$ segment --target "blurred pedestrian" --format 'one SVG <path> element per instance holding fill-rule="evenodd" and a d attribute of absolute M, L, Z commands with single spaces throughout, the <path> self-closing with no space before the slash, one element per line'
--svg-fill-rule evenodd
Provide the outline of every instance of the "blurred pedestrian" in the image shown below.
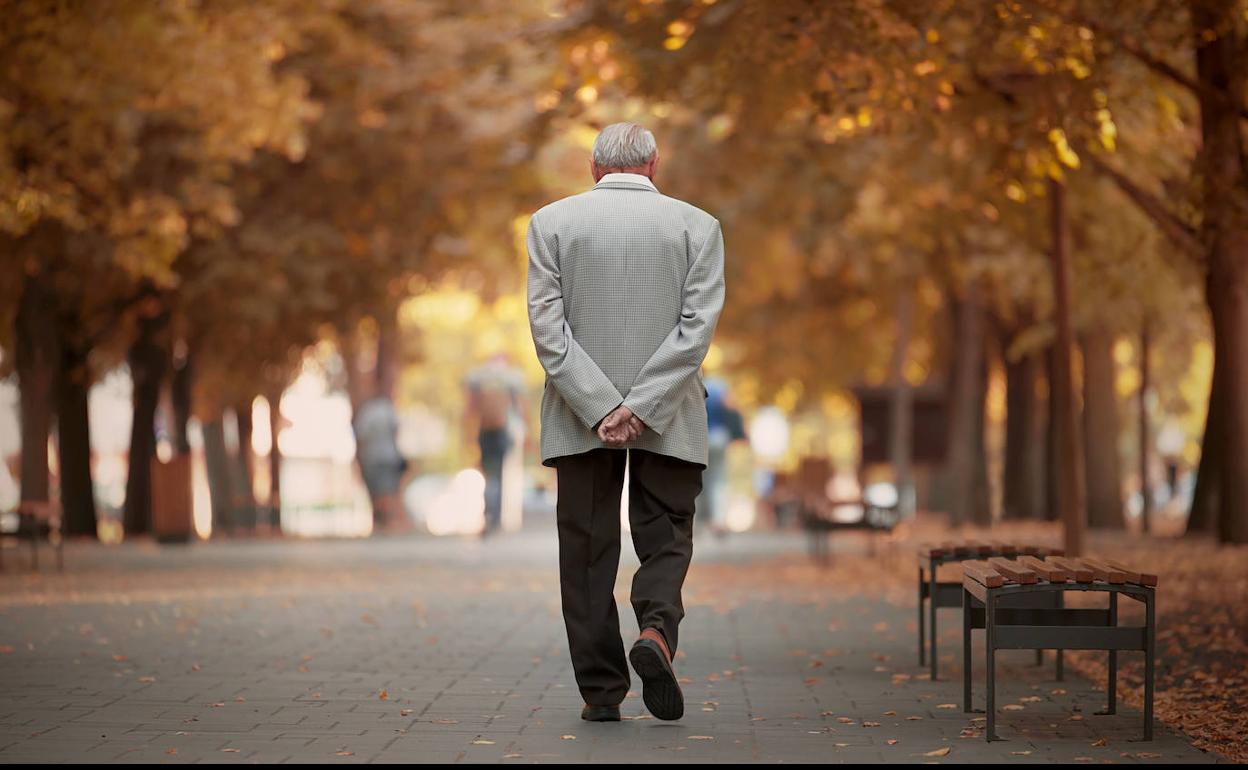
<path fill-rule="evenodd" d="M 352 427 L 357 445 L 357 456 L 362 476 L 374 508 L 374 526 L 376 530 L 392 530 L 404 528 L 406 516 L 399 497 L 400 482 L 409 465 L 397 446 L 398 418 L 391 399 L 383 394 L 365 400 L 356 411 Z"/>
<path fill-rule="evenodd" d="M 703 488 L 696 501 L 696 508 L 699 518 L 706 523 L 714 534 L 721 536 L 728 532 L 726 520 L 727 509 L 728 451 L 731 443 L 747 439 L 742 414 L 730 404 L 727 382 L 715 377 L 706 381 L 707 394 L 706 403 L 708 418 L 708 459 Z"/>
<path fill-rule="evenodd" d="M 510 424 L 521 408 L 523 385 L 522 373 L 510 366 L 506 353 L 500 353 L 493 356 L 488 362 L 469 373 L 465 383 L 468 393 L 468 418 L 476 423 L 481 468 L 485 481 L 485 520 L 482 537 L 495 533 L 501 527 L 502 479 L 505 456 L 514 443 Z"/>
<path fill-rule="evenodd" d="M 527 235 L 529 317 L 537 354 L 547 375 L 542 407 L 541 450 L 543 463 L 557 469 L 557 506 L 562 606 L 576 680 L 585 703 L 582 719 L 615 722 L 630 684 L 629 663 L 642 681 L 644 703 L 656 718 L 671 720 L 683 716 L 683 695 L 671 665 L 684 608 L 680 592 L 691 560 L 694 504 L 708 459 L 706 395 L 700 372 L 724 299 L 723 244 L 719 222 L 704 211 L 659 193 L 654 180 L 658 157 L 653 134 L 637 124 L 621 123 L 605 127 L 595 140 L 590 168 L 595 184 L 591 190 L 547 205 L 532 216 Z M 629 522 L 640 566 L 632 581 L 631 601 L 641 633 L 625 659 L 614 596 L 620 548 L 620 506 L 626 462 L 629 470 Z"/>

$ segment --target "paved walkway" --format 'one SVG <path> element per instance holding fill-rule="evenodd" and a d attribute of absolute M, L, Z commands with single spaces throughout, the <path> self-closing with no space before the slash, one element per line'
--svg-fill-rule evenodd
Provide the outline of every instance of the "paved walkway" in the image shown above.
<path fill-rule="evenodd" d="M 697 540 L 677 671 L 686 679 L 687 714 L 678 724 L 647 718 L 638 696 L 629 695 L 623 724 L 582 723 L 559 614 L 553 535 L 529 532 L 487 542 L 410 537 L 360 541 L 212 543 L 186 548 L 78 546 L 69 550 L 65 576 L 15 574 L 13 557 L 0 581 L 0 762 L 49 761 L 429 762 L 582 761 L 796 762 L 1213 761 L 1160 724 L 1152 744 L 1133 743 L 1141 728 L 1139 712 L 1093 717 L 1104 696 L 1074 677 L 1061 685 L 1046 679 L 1052 668 L 1030 666 L 1031 653 L 1002 653 L 999 730 L 1005 741 L 985 744 L 976 718 L 960 711 L 960 628 L 950 614 L 942 653 L 949 680 L 930 683 L 917 665 L 910 551 L 884 557 L 884 567 L 898 578 L 868 587 L 858 584 L 864 557 L 845 555 L 827 572 L 808 566 L 798 540 L 785 534 Z M 626 638 L 635 633 L 626 601 L 627 578 L 635 564 L 626 545 L 619 594 Z"/>

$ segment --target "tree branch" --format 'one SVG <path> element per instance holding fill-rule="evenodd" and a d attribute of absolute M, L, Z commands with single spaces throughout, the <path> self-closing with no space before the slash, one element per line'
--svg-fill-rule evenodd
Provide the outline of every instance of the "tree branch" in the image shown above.
<path fill-rule="evenodd" d="M 1133 201 L 1139 209 L 1149 216 L 1170 241 L 1199 263 L 1204 263 L 1205 251 L 1195 230 L 1173 214 L 1160 198 L 1142 187 L 1093 152 L 1082 152 L 1082 156 L 1087 158 L 1097 171 L 1111 179 L 1119 189 Z"/>
<path fill-rule="evenodd" d="M 1023 0 L 1024 3 L 1051 13 L 1069 23 L 1085 27 L 1094 33 L 1106 39 L 1135 58 L 1151 70 L 1196 94 L 1206 93 L 1237 107 L 1241 118 L 1248 119 L 1248 106 L 1241 104 L 1235 105 L 1232 96 L 1203 83 L 1147 50 L 1133 38 L 1092 19 L 1073 9 L 1064 10 L 1051 0 Z"/>

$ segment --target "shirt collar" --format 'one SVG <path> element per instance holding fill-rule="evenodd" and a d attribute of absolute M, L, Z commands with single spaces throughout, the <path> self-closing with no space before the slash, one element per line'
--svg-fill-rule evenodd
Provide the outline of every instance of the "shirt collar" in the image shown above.
<path fill-rule="evenodd" d="M 657 188 L 653 182 L 647 177 L 640 174 L 620 172 L 613 172 L 604 175 L 595 186 L 641 185 L 657 192 Z"/>

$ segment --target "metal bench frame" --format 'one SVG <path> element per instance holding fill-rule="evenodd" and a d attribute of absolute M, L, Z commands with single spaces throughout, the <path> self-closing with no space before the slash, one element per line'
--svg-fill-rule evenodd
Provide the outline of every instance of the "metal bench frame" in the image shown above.
<path fill-rule="evenodd" d="M 860 499 L 852 500 L 830 500 L 825 504 L 831 508 L 843 506 L 859 506 L 863 508 L 863 515 L 861 519 L 850 521 L 839 521 L 824 517 L 803 501 L 800 505 L 798 512 L 802 526 L 810 537 L 811 556 L 820 564 L 827 563 L 830 553 L 829 538 L 831 533 L 837 531 L 862 531 L 870 533 L 891 532 L 900 521 L 900 510 L 895 506 L 879 506 Z M 871 554 L 875 555 L 875 541 L 871 540 Z"/>
<path fill-rule="evenodd" d="M 930 681 L 938 681 L 937 630 L 937 610 L 947 608 L 964 608 L 962 581 L 938 581 L 937 576 L 938 566 L 966 560 L 968 555 L 949 552 L 934 557 L 928 549 L 925 562 L 921 557 L 918 569 L 918 646 L 920 667 L 929 663 L 926 654 L 930 648 Z M 975 558 L 1012 557 L 1018 553 L 1018 549 L 993 548 L 991 552 L 977 551 Z M 1064 663 L 1062 650 L 1056 649 L 1055 680 L 1064 681 Z M 1046 600 L 1055 608 L 1061 608 L 1061 594 L 1054 597 L 1036 597 Z M 1043 665 L 1043 649 L 1037 649 L 1036 654 L 1036 665 Z"/>
<path fill-rule="evenodd" d="M 1142 651 L 1145 656 L 1143 741 L 1153 740 L 1153 716 L 1155 649 L 1155 587 L 1127 584 L 1065 582 L 1061 583 L 1008 584 L 992 589 L 967 576 L 963 583 L 963 676 L 964 680 L 963 711 L 972 712 L 972 664 L 971 633 L 973 629 L 984 629 L 986 638 L 986 741 L 1002 740 L 995 734 L 995 652 L 1002 649 L 1041 649 L 1052 648 L 1108 651 L 1107 708 L 1097 714 L 1115 714 L 1117 702 L 1117 655 L 1119 651 Z M 1088 591 L 1108 593 L 1108 607 L 1104 609 L 1066 608 L 1062 606 L 1044 609 L 1018 606 L 1018 600 L 1040 595 L 1061 596 L 1067 591 Z M 1145 626 L 1119 626 L 1117 599 L 1120 594 L 1145 604 Z"/>

